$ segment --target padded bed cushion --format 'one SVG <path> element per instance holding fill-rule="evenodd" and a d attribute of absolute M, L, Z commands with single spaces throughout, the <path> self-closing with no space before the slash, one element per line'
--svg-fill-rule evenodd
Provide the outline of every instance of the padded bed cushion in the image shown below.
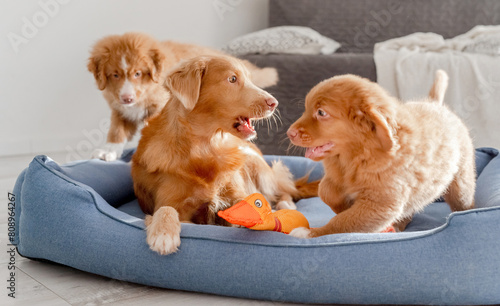
<path fill-rule="evenodd" d="M 108 163 L 96 160 L 82 161 L 60 166 L 46 156 L 37 156 L 18 178 L 14 190 L 16 198 L 16 230 L 15 243 L 20 254 L 30 258 L 47 260 L 105 276 L 152 286 L 255 299 L 309 303 L 380 304 L 442 304 L 455 305 L 500 303 L 500 153 L 493 149 L 477 149 L 477 176 L 476 209 L 464 212 L 451 213 L 447 205 L 441 202 L 435 202 L 414 218 L 404 233 L 361 234 L 357 233 L 330 235 L 308 240 L 299 239 L 280 233 L 206 225 L 182 224 L 180 251 L 167 257 L 159 255 L 148 248 L 142 213 L 133 194 L 129 160 L 132 152 L 125 154 L 122 160 Z M 324 224 L 334 215 L 329 208 L 317 198 L 301 200 L 297 205 L 314 227 Z M 267 161 L 280 158 L 289 166 L 296 177 L 304 174 L 313 168 L 312 179 L 320 178 L 322 167 L 302 157 L 288 157 L 266 156 Z"/>

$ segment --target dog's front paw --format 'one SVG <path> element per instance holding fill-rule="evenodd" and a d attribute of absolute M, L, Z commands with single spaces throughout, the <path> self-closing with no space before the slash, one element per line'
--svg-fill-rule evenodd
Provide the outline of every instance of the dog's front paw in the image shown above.
<path fill-rule="evenodd" d="M 162 255 L 166 255 L 177 252 L 180 245 L 180 235 L 173 233 L 159 233 L 155 234 L 147 235 L 147 241 L 150 247 L 150 249 Z"/>
<path fill-rule="evenodd" d="M 98 159 L 106 161 L 115 161 L 117 158 L 118 157 L 118 153 L 114 151 L 108 151 L 104 149 L 96 149 L 92 154 L 91 158 L 94 159 Z"/>
<path fill-rule="evenodd" d="M 161 255 L 167 255 L 176 252 L 181 243 L 180 238 L 181 225 L 178 213 L 173 207 L 165 206 L 157 210 L 152 217 L 147 218 L 146 222 L 147 228 L 146 227 L 147 235 L 147 242 L 151 250 L 155 251 Z"/>
<path fill-rule="evenodd" d="M 276 204 L 276 208 L 277 210 L 286 209 L 296 210 L 297 208 L 297 207 L 294 202 L 290 201 L 281 201 Z"/>
<path fill-rule="evenodd" d="M 289 235 L 299 238 L 311 238 L 311 234 L 310 236 L 311 230 L 309 229 L 304 227 L 300 227 L 292 230 Z"/>
<path fill-rule="evenodd" d="M 103 149 L 96 149 L 92 154 L 92 158 L 95 158 L 100 159 L 106 161 L 114 161 L 121 157 L 124 147 L 125 143 L 106 143 Z"/>

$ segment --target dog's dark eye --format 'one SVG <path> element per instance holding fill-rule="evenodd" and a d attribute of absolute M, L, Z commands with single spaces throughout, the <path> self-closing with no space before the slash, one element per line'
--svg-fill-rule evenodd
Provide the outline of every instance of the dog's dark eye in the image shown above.
<path fill-rule="evenodd" d="M 230 83 L 235 83 L 237 81 L 237 77 L 233 75 L 234 76 L 229 77 L 228 80 Z"/>
<path fill-rule="evenodd" d="M 318 116 L 323 117 L 327 115 L 327 113 L 323 110 L 321 108 L 317 110 L 317 112 Z"/>
<path fill-rule="evenodd" d="M 137 71 L 134 76 L 136 77 L 134 78 L 137 78 L 141 76 L 141 71 Z"/>
<path fill-rule="evenodd" d="M 113 73 L 113 77 L 116 79 L 120 78 L 119 77 L 119 75 L 115 73 L 114 75 Z"/>

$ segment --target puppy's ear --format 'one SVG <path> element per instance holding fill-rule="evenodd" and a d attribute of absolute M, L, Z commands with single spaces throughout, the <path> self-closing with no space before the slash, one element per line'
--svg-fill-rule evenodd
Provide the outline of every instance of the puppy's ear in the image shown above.
<path fill-rule="evenodd" d="M 160 77 L 163 70 L 163 65 L 165 60 L 165 56 L 159 49 L 155 48 L 154 48 L 149 51 L 149 55 L 152 61 L 152 65 L 150 65 L 151 77 L 154 82 L 158 83 Z"/>
<path fill-rule="evenodd" d="M 93 56 L 89 58 L 89 59 L 87 67 L 90 72 L 94 74 L 94 77 L 98 86 L 99 90 L 103 90 L 106 88 L 107 84 L 107 79 L 106 75 L 104 71 L 104 60 L 102 57 L 98 56 Z"/>
<path fill-rule="evenodd" d="M 202 78 L 206 69 L 208 60 L 205 58 L 198 58 L 196 59 L 187 61 L 182 63 L 172 70 L 167 77 L 165 84 L 172 93 L 175 96 L 179 99 L 187 110 L 192 110 L 195 106 L 199 98 Z"/>
<path fill-rule="evenodd" d="M 390 105 L 378 106 L 372 105 L 366 113 L 367 119 L 371 122 L 375 129 L 375 133 L 380 143 L 381 148 L 385 151 L 389 151 L 393 149 L 397 144 L 394 134 L 397 128 L 397 124 L 394 119 L 394 111 Z"/>

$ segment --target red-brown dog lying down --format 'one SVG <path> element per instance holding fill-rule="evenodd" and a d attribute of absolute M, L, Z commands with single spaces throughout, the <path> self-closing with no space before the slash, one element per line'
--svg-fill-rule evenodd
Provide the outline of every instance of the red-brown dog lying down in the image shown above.
<path fill-rule="evenodd" d="M 449 81 L 445 71 L 438 71 L 429 99 L 422 101 L 402 103 L 390 96 L 378 85 L 366 79 L 351 75 L 337 76 L 319 83 L 307 94 L 305 113 L 288 129 L 288 135 L 293 144 L 307 148 L 306 156 L 314 160 L 323 160 L 325 173 L 319 187 L 319 196 L 337 215 L 322 227 L 313 229 L 297 228 L 290 235 L 305 238 L 310 238 L 329 234 L 355 232 L 380 232 L 392 224 L 400 231 L 404 229 L 415 213 L 442 195 L 454 212 L 474 208 L 475 176 L 475 160 L 474 149 L 466 126 L 442 102 Z"/>
<path fill-rule="evenodd" d="M 317 195 L 317 181 L 297 188 L 288 169 L 280 162 L 273 163 L 272 169 L 266 162 L 257 147 L 247 141 L 257 135 L 251 122 L 272 115 L 278 103 L 271 95 L 253 84 L 248 71 L 241 62 L 229 57 L 214 56 L 210 57 L 197 57 L 182 63 L 171 71 L 165 83 L 173 95 L 159 115 L 151 119 L 143 131 L 137 150 L 132 159 L 132 174 L 136 196 L 143 211 L 149 214 L 146 218 L 147 241 L 151 249 L 161 254 L 168 254 L 176 251 L 180 243 L 180 222 L 215 223 L 216 211 L 229 207 L 255 192 L 261 193 L 269 200 L 287 208 L 295 207 L 292 199 Z"/>
<path fill-rule="evenodd" d="M 98 87 L 102 92 L 111 109 L 111 119 L 110 126 L 105 147 L 94 152 L 92 157 L 110 161 L 119 158 L 127 141 L 133 137 L 138 129 L 150 118 L 158 114 L 169 98 L 168 90 L 163 86 L 167 72 L 171 68 L 181 60 L 201 55 L 222 55 L 222 52 L 199 46 L 168 41 L 160 42 L 144 34 L 138 33 L 127 33 L 123 35 L 114 35 L 105 37 L 98 41 L 93 48 L 88 64 L 88 69 L 94 76 Z M 263 88 L 277 84 L 278 76 L 275 68 L 259 68 L 247 61 L 241 61 L 251 72 L 254 83 Z"/>

